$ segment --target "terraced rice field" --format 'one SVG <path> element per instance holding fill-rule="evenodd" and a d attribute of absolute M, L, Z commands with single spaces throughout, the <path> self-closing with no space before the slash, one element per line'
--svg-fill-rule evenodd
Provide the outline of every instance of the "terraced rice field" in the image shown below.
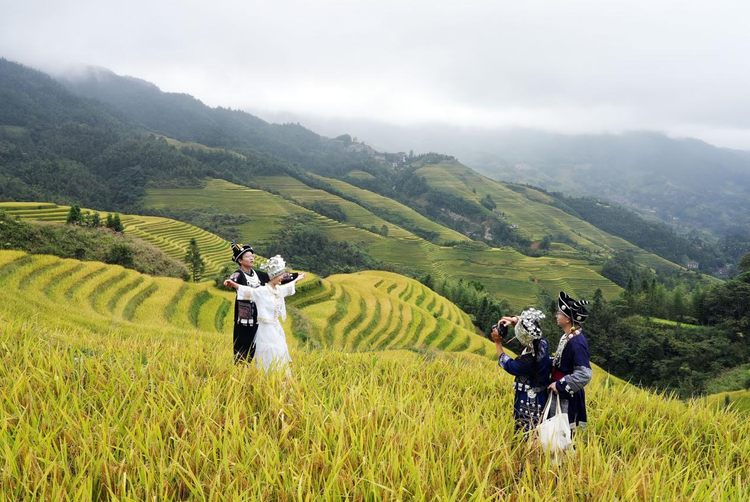
<path fill-rule="evenodd" d="M 336 223 L 266 191 L 249 188 L 218 179 L 207 180 L 205 187 L 198 189 L 148 189 L 144 203 L 146 207 L 158 209 L 165 208 L 176 210 L 209 209 L 230 214 L 240 214 L 249 218 L 249 222 L 238 226 L 242 240 L 254 244 L 272 239 L 275 233 L 284 227 L 290 216 L 305 214 L 315 218 L 315 225 L 335 225 Z"/>
<path fill-rule="evenodd" d="M 425 231 L 433 232 L 438 235 L 438 239 L 443 242 L 468 242 L 472 239 L 458 232 L 443 226 L 430 220 L 414 210 L 392 199 L 358 187 L 342 181 L 317 175 L 311 175 L 327 183 L 337 190 L 352 197 L 372 207 L 377 207 L 387 211 L 406 221 L 413 226 L 421 229 Z"/>
<path fill-rule="evenodd" d="M 359 225 L 367 228 L 374 227 L 379 229 L 384 225 L 389 228 L 388 236 L 392 239 L 418 240 L 419 238 L 408 231 L 375 215 L 363 207 L 322 190 L 311 188 L 298 180 L 287 175 L 267 176 L 259 177 L 254 180 L 263 188 L 277 191 L 290 196 L 301 203 L 311 204 L 315 202 L 322 202 L 336 204 L 347 216 L 347 224 L 353 226 Z"/>
<path fill-rule="evenodd" d="M 217 273 L 226 265 L 231 265 L 231 247 L 229 242 L 214 234 L 192 225 L 174 220 L 160 217 L 126 215 L 121 218 L 125 228 L 125 233 L 140 238 L 149 242 L 177 260 L 183 260 L 191 238 L 196 239 L 201 255 L 207 265 L 205 275 L 209 276 Z"/>
<path fill-rule="evenodd" d="M 293 302 L 310 321 L 314 327 L 315 339 L 321 347 L 342 348 L 349 351 L 407 349 L 434 349 L 467 352 L 489 357 L 495 354 L 493 344 L 477 334 L 469 317 L 451 302 L 430 290 L 417 281 L 393 273 L 376 271 L 366 271 L 353 274 L 334 275 L 320 281 L 318 287 Z"/>
<path fill-rule="evenodd" d="M 211 147 L 199 143 L 191 142 L 184 142 L 162 135 L 157 135 L 157 136 L 166 140 L 169 145 L 179 149 L 187 149 L 200 150 L 210 152 L 222 152 L 230 154 L 242 159 L 246 159 L 245 156 L 234 151 L 221 148 Z"/>
<path fill-rule="evenodd" d="M 348 172 L 346 176 L 350 178 L 357 179 L 368 180 L 376 178 L 371 174 L 367 172 L 359 170 L 353 170 L 349 172 Z"/>
<path fill-rule="evenodd" d="M 146 201 L 150 207 L 171 207 L 176 209 L 217 208 L 233 214 L 240 212 L 248 216 L 250 221 L 239 228 L 243 242 L 256 243 L 273 237 L 274 233 L 283 228 L 290 214 L 309 214 L 312 219 L 311 223 L 333 239 L 359 243 L 367 248 L 373 257 L 386 263 L 402 266 L 438 278 L 452 277 L 481 281 L 497 298 L 507 300 L 515 310 L 535 304 L 539 288 L 543 288 L 555 295 L 561 288 L 578 297 L 591 298 L 597 288 L 601 288 L 606 298 L 616 297 L 621 289 L 597 273 L 597 267 L 576 258 L 529 258 L 509 248 L 490 248 L 474 242 L 456 246 L 439 246 L 411 234 L 402 238 L 390 233 L 385 237 L 326 218 L 265 191 L 251 189 L 220 180 L 210 180 L 202 189 L 169 189 L 149 190 Z M 162 218 L 124 215 L 125 231 L 150 242 L 176 258 L 182 259 L 190 237 L 195 235 L 207 265 L 207 274 L 215 273 L 228 263 L 229 243 L 218 237 L 188 224 Z M 50 221 L 64 221 L 68 207 L 36 204 L 31 206 L 9 208 L 8 213 L 35 219 L 39 216 Z M 305 187 L 296 180 L 285 176 L 276 181 L 264 180 L 281 190 L 287 184 L 293 187 L 292 192 L 280 192 L 286 195 L 303 193 Z M 327 193 L 315 189 L 309 200 Z M 364 211 L 361 206 L 344 201 Z"/>
<path fill-rule="evenodd" d="M 166 218 L 148 216 L 126 215 L 120 215 L 125 234 L 137 237 L 150 243 L 163 251 L 171 257 L 183 261 L 191 239 L 195 238 L 202 256 L 206 264 L 206 276 L 214 275 L 220 271 L 222 267 L 231 263 L 231 250 L 230 243 L 214 234 L 189 224 Z M 0 211 L 4 211 L 9 215 L 39 221 L 58 223 L 65 222 L 70 206 L 60 206 L 50 203 L 14 203 L 0 203 Z M 107 213 L 99 213 L 106 219 Z M 82 212 L 91 211 L 86 209 Z"/>
<path fill-rule="evenodd" d="M 110 323 L 114 326 L 147 326 L 152 329 L 175 328 L 186 336 L 194 330 L 218 333 L 231 333 L 234 294 L 203 284 L 190 284 L 174 278 L 151 277 L 119 266 L 108 265 L 98 262 L 83 262 L 46 255 L 30 255 L 17 251 L 1 251 L 0 256 L 0 283 L 6 292 L 16 292 L 44 311 L 55 311 L 55 318 L 63 323 Z"/>
<path fill-rule="evenodd" d="M 596 288 L 601 288 L 606 298 L 616 297 L 621 290 L 615 284 L 599 275 L 593 267 L 580 259 L 542 258 L 529 258 L 509 248 L 493 249 L 481 246 L 439 246 L 411 234 L 409 238 L 397 238 L 391 234 L 386 238 L 319 216 L 312 222 L 331 238 L 363 243 L 373 257 L 388 263 L 404 266 L 435 277 L 450 277 L 480 280 L 499 298 L 506 299 L 515 309 L 534 304 L 539 287 L 547 288 L 555 294 L 560 285 L 584 298 L 591 298 Z M 273 194 L 241 187 L 219 180 L 213 180 L 202 189 L 187 189 L 150 191 L 147 200 L 150 205 L 160 204 L 186 208 L 204 206 L 242 208 L 253 220 L 241 229 L 252 236 L 252 228 L 267 229 L 282 224 L 275 215 L 267 213 L 265 208 L 273 205 L 265 199 L 270 198 L 287 205 L 282 211 L 307 211 Z M 361 212 L 365 209 L 328 193 L 310 188 L 290 176 L 260 178 L 258 182 L 295 199 L 304 195 L 308 201 L 320 200 L 357 206 Z"/>
<path fill-rule="evenodd" d="M 455 193 L 467 199 L 478 202 L 487 194 L 491 195 L 497 205 L 497 209 L 507 215 L 506 223 L 519 225 L 519 231 L 532 240 L 540 240 L 546 235 L 554 236 L 562 234 L 592 252 L 611 254 L 616 251 L 628 251 L 633 253 L 637 261 L 651 267 L 668 268 L 677 270 L 681 267 L 652 253 L 647 252 L 618 237 L 612 236 L 590 224 L 546 203 L 550 198 L 546 194 L 530 188 L 524 188 L 522 193 L 512 190 L 505 185 L 494 181 L 456 162 L 425 166 L 417 170 L 417 174 L 425 177 L 428 184 L 438 189 Z"/>
<path fill-rule="evenodd" d="M 344 298 L 346 307 L 330 313 L 322 338 L 358 351 L 372 347 L 441 346 L 459 352 L 385 350 L 362 353 L 296 347 L 291 336 L 292 378 L 232 364 L 227 307 L 232 295 L 174 279 L 151 278 L 114 266 L 2 250 L 0 254 L 0 380 L 4 384 L 0 408 L 0 500 L 396 500 L 748 500 L 750 481 L 750 419 L 744 413 L 700 401 L 682 402 L 637 389 L 596 368 L 587 392 L 589 428 L 576 435 L 576 450 L 559 466 L 514 433 L 512 378 L 470 344 L 461 352 L 467 318 L 413 281 L 378 272 L 311 282 L 310 291 L 301 291 L 298 307 L 315 323 L 323 321 L 327 298 Z"/>
<path fill-rule="evenodd" d="M 9 215 L 41 221 L 58 222 L 65 222 L 69 210 L 69 206 L 59 206 L 53 203 L 21 202 L 0 202 L 0 211 L 4 211 Z"/>
<path fill-rule="evenodd" d="M 231 340 L 234 294 L 208 285 L 186 283 L 178 279 L 153 277 L 130 270 L 97 262 L 83 262 L 46 255 L 30 255 L 17 251 L 1 251 L 0 256 L 0 282 L 5 291 L 17 291 L 35 298 L 34 303 L 49 309 L 51 303 L 62 309 L 61 320 L 83 319 L 87 322 L 110 322 L 114 325 L 147 326 L 157 329 L 166 326 L 184 333 L 196 331 L 222 334 Z M 468 352 L 485 356 L 493 355 L 491 344 L 476 334 L 469 317 L 449 301 L 433 292 L 417 281 L 390 272 L 368 271 L 355 274 L 343 274 L 321 279 L 313 275 L 300 285 L 298 294 L 290 298 L 290 304 L 312 323 L 312 339 L 320 346 L 348 351 L 404 349 L 431 349 Z M 294 328 L 288 322 L 288 333 L 293 336 Z"/>
<path fill-rule="evenodd" d="M 727 409 L 737 411 L 748 414 L 750 414 L 750 390 L 737 390 L 739 391 L 725 392 L 721 392 L 704 397 L 706 403 L 713 408 L 720 410 L 725 410 Z"/>
<path fill-rule="evenodd" d="M 247 188 L 221 180 L 209 180 L 202 189 L 149 189 L 145 201 L 147 207 L 157 208 L 168 207 L 175 209 L 187 209 L 210 208 L 232 214 L 245 214 L 250 222 L 237 226 L 243 240 L 255 244 L 273 241 L 274 235 L 288 224 L 289 216 L 305 215 L 311 218 L 310 224 L 332 239 L 359 243 L 374 251 L 373 256 L 386 262 L 406 265 L 426 273 L 438 273 L 431 264 L 418 258 L 423 253 L 422 248 L 426 241 L 409 233 L 390 232 L 394 225 L 385 222 L 389 229 L 389 237 L 385 237 L 350 225 L 338 222 L 292 203 L 277 195 L 261 190 Z M 328 202 L 345 202 L 357 207 L 362 220 L 374 224 L 379 220 L 374 215 L 362 217 L 363 208 L 329 194 Z M 271 184 L 277 188 L 290 184 L 301 190 L 296 179 L 284 176 Z M 308 201 L 320 200 L 324 192 L 316 190 L 315 197 L 309 196 Z M 291 197 L 291 193 L 279 192 Z M 405 236 L 400 238 L 395 235 Z"/>

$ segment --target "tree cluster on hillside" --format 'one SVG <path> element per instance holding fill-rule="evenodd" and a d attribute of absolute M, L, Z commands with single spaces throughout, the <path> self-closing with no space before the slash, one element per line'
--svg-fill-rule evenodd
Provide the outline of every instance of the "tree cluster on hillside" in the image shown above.
<path fill-rule="evenodd" d="M 636 262 L 632 252 L 622 251 L 616 253 L 605 261 L 602 266 L 601 275 L 609 279 L 616 284 L 624 288 L 631 290 L 645 283 L 656 282 L 663 285 L 669 290 L 681 285 L 690 291 L 698 284 L 706 282 L 708 277 L 695 271 L 679 270 L 665 267 L 655 271 L 650 268 Z"/>
<path fill-rule="evenodd" d="M 312 211 L 342 223 L 348 220 L 346 213 L 341 208 L 338 204 L 318 200 L 310 203 L 303 203 L 302 206 Z"/>
<path fill-rule="evenodd" d="M 79 205 L 75 204 L 70 207 L 66 220 L 66 224 L 94 228 L 106 228 L 116 232 L 124 232 L 124 227 L 119 214 L 108 213 L 106 219 L 102 220 L 101 216 L 98 212 L 82 211 Z"/>
<path fill-rule="evenodd" d="M 664 297 L 650 289 L 634 293 L 625 291 L 620 299 L 606 302 L 600 292 L 595 295 L 586 329 L 594 361 L 615 375 L 661 389 L 673 390 L 684 396 L 703 393 L 709 380 L 730 369 L 750 363 L 750 269 L 733 279 L 706 288 L 699 286 L 689 295 L 679 287 Z M 676 323 L 672 325 L 650 320 L 649 312 L 660 309 L 675 321 L 688 320 L 699 323 L 698 326 Z M 736 381 L 733 390 L 740 389 L 744 382 Z"/>

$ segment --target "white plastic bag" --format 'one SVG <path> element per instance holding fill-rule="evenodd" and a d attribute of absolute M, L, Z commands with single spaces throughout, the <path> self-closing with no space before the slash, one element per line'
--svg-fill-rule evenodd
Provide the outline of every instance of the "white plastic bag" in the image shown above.
<path fill-rule="evenodd" d="M 548 418 L 550 407 L 552 400 L 551 395 L 547 401 L 541 422 L 536 428 L 539 441 L 544 451 L 549 453 L 553 456 L 564 453 L 572 444 L 572 436 L 567 414 L 562 412 L 560 404 L 560 399 L 557 393 L 557 410 L 555 416 Z"/>

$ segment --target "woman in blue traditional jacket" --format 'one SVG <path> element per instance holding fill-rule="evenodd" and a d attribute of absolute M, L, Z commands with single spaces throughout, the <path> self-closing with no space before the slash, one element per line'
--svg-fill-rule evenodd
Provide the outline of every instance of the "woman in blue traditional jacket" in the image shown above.
<path fill-rule="evenodd" d="M 548 388 L 559 395 L 562 412 L 567 414 L 571 428 L 587 426 L 587 415 L 585 397 L 585 387 L 590 381 L 593 375 L 590 363 L 588 342 L 582 332 L 581 325 L 589 315 L 585 305 L 589 304 L 586 300 L 576 301 L 562 290 L 559 295 L 558 303 L 557 324 L 564 330 L 552 363 L 552 377 L 553 381 Z"/>
<path fill-rule="evenodd" d="M 502 339 L 496 328 L 492 332 L 492 337 L 495 342 L 499 359 L 499 365 L 507 372 L 515 377 L 514 382 L 515 393 L 514 402 L 514 408 L 515 430 L 527 433 L 533 430 L 538 424 L 548 396 L 547 387 L 550 382 L 551 362 L 549 355 L 548 342 L 543 336 L 539 321 L 545 317 L 543 313 L 536 309 L 529 309 L 522 312 L 519 316 L 504 317 L 497 323 L 507 326 L 514 325 L 515 335 L 524 348 L 520 356 L 515 359 L 510 358 L 503 350 Z"/>

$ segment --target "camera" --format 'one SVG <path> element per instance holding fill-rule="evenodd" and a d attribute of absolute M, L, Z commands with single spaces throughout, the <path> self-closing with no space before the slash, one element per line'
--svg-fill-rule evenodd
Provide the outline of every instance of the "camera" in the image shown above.
<path fill-rule="evenodd" d="M 486 335 L 489 340 L 494 342 L 492 335 L 492 330 L 497 329 L 499 334 L 501 338 L 505 338 L 508 333 L 508 325 L 503 324 L 499 322 L 498 323 L 490 327 Z"/>

